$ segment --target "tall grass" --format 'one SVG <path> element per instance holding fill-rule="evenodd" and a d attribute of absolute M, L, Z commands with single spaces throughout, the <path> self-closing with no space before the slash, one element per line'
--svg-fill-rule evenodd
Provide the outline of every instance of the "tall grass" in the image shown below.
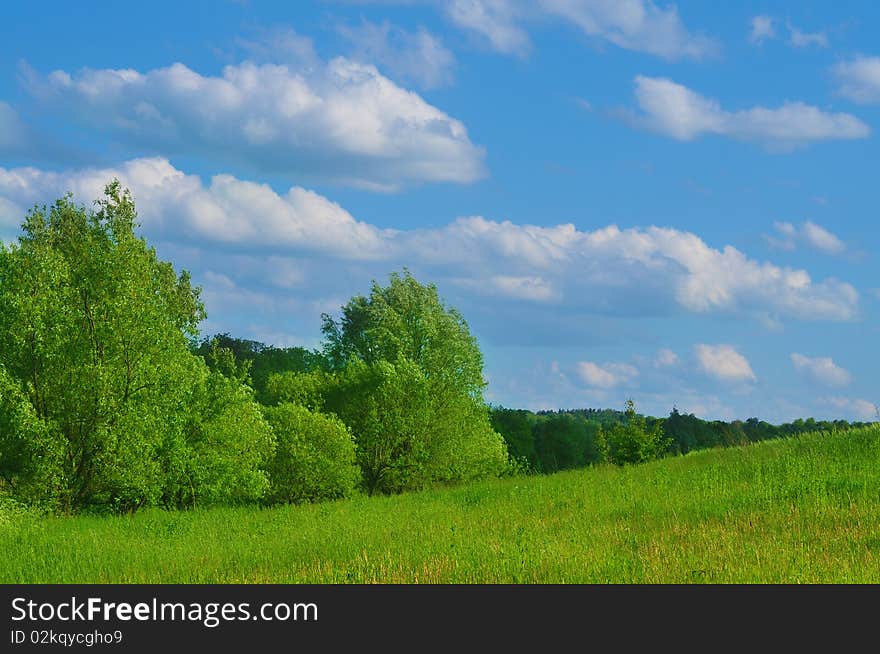
<path fill-rule="evenodd" d="M 29 518 L 21 514 L 0 523 L 0 581 L 11 583 L 141 582 L 145 583 L 504 582 L 678 582 L 880 582 L 880 426 L 839 433 L 818 433 L 735 448 L 703 451 L 629 468 L 602 467 L 541 477 L 519 477 L 391 497 L 362 497 L 347 501 L 268 509 L 243 508 L 166 512 L 155 509 L 124 517 Z"/>

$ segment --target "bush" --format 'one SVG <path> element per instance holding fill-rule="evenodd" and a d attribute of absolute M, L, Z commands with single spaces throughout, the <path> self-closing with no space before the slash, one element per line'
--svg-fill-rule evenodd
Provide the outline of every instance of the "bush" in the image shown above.
<path fill-rule="evenodd" d="M 273 407 L 266 407 L 264 411 L 267 420 L 274 430 L 277 444 L 274 456 L 268 467 L 270 486 L 267 500 L 292 503 L 346 497 L 352 495 L 360 480 L 360 471 L 356 463 L 355 444 L 347 427 L 337 417 L 310 411 L 305 407 L 292 403 L 283 403 Z"/>
<path fill-rule="evenodd" d="M 259 406 L 253 399 L 253 391 L 236 375 L 227 376 L 218 369 L 209 370 L 201 364 L 203 377 L 194 389 L 190 403 L 191 415 L 180 435 L 167 442 L 165 450 L 166 478 L 164 501 L 165 505 L 181 507 L 201 505 L 238 504 L 262 499 L 270 486 L 264 466 L 270 461 L 275 449 L 275 437 Z"/>
<path fill-rule="evenodd" d="M 603 451 L 607 461 L 619 465 L 644 462 L 661 457 L 669 448 L 671 442 L 664 436 L 662 422 L 658 421 L 651 427 L 647 427 L 646 419 L 636 413 L 634 403 L 631 399 L 626 402 L 625 420 L 624 424 L 615 424 L 603 435 L 604 439 L 600 446 Z"/>

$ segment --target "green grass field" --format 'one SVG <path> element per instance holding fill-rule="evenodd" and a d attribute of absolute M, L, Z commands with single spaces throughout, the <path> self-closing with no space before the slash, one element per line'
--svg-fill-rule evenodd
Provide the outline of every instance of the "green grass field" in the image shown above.
<path fill-rule="evenodd" d="M 711 450 L 628 468 L 603 467 L 540 477 L 520 477 L 390 497 L 372 497 L 300 507 L 220 509 L 185 512 L 145 511 L 126 517 L 33 518 L 8 516 L 0 522 L 0 581 L 7 583 L 295 583 L 356 582 L 360 583 L 701 582 L 880 582 L 880 427 L 835 434 L 815 434 L 735 448 Z"/>

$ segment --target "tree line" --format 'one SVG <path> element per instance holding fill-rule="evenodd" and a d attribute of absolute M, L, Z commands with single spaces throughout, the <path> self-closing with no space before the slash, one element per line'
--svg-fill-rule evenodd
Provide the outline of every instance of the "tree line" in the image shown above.
<path fill-rule="evenodd" d="M 342 308 L 340 317 L 323 316 L 324 343 L 320 353 L 278 349 L 228 338 L 199 342 L 198 325 L 207 314 L 187 271 L 178 272 L 136 233 L 136 210 L 129 192 L 113 181 L 92 210 L 77 205 L 69 194 L 49 207 L 36 207 L 25 216 L 18 242 L 0 246 L 0 493 L 63 513 L 90 510 L 131 511 L 144 506 L 184 507 L 252 502 L 296 502 L 349 496 L 359 489 L 369 493 L 390 493 L 504 473 L 509 463 L 504 439 L 492 429 L 483 396 L 482 354 L 462 315 L 442 302 L 434 286 L 421 284 L 407 272 L 392 274 L 386 287 L 374 282 L 368 296 L 356 296 Z"/>
<path fill-rule="evenodd" d="M 392 273 L 386 286 L 373 281 L 369 293 L 351 298 L 336 316 L 322 315 L 320 349 L 280 348 L 223 334 L 201 339 L 198 326 L 206 316 L 199 289 L 136 234 L 137 214 L 130 193 L 114 180 L 91 210 L 76 204 L 70 195 L 27 213 L 16 243 L 0 245 L 0 494 L 62 513 L 90 510 L 122 512 L 149 506 L 180 508 L 221 504 L 304 502 L 346 497 L 356 493 L 395 493 L 473 479 L 526 472 L 549 472 L 601 463 L 636 463 L 697 448 L 740 443 L 824 427 L 812 420 L 775 427 L 762 422 L 708 423 L 676 411 L 662 421 L 639 415 L 630 400 L 623 412 L 587 410 L 539 413 L 488 406 L 484 400 L 483 358 L 478 344 L 461 314 L 444 303 L 433 285 L 420 283 L 407 271 Z"/>
<path fill-rule="evenodd" d="M 522 463 L 519 468 L 540 473 L 548 473 L 606 462 L 631 463 L 708 448 L 743 445 L 763 440 L 793 436 L 802 433 L 820 431 L 830 432 L 865 426 L 869 423 L 842 420 L 828 421 L 809 418 L 776 425 L 755 418 L 729 421 L 707 421 L 674 408 L 666 418 L 636 415 L 634 405 L 629 403 L 626 411 L 606 409 L 577 409 L 535 412 L 496 406 L 491 409 L 491 424 L 504 438 L 512 458 Z M 627 448 L 608 449 L 609 436 L 612 444 L 621 441 L 622 435 L 629 435 Z"/>

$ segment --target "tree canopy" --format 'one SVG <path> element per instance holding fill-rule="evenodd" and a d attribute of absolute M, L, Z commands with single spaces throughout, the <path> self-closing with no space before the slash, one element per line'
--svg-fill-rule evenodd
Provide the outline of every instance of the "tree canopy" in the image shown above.
<path fill-rule="evenodd" d="M 174 495 L 168 484 L 180 482 L 175 461 L 186 459 L 198 441 L 217 440 L 221 431 L 238 442 L 221 453 L 250 451 L 247 463 L 201 466 L 198 480 L 189 475 L 188 485 L 241 487 L 218 474 L 252 475 L 246 495 L 252 495 L 262 484 L 257 467 L 271 445 L 271 433 L 259 426 L 242 434 L 222 419 L 216 403 L 218 391 L 202 360 L 190 354 L 188 345 L 206 311 L 186 271 L 178 273 L 136 234 L 136 210 L 130 194 L 114 181 L 92 211 L 76 205 L 68 195 L 49 207 L 35 208 L 25 217 L 18 243 L 0 247 L 0 379 L 3 434 L 0 438 L 0 468 L 7 484 L 21 493 L 68 511 L 94 505 L 122 509 L 157 503 Z M 216 415 L 209 419 L 193 410 L 200 396 L 212 395 Z M 188 495 L 211 497 L 218 493 L 193 490 Z"/>
<path fill-rule="evenodd" d="M 325 408 L 339 415 L 355 435 L 366 491 L 395 492 L 439 481 L 449 481 L 500 473 L 507 464 L 507 449 L 501 436 L 492 429 L 483 399 L 482 353 L 461 314 L 441 301 L 434 285 L 420 284 L 409 272 L 391 274 L 387 287 L 373 282 L 369 296 L 355 296 L 343 307 L 339 320 L 323 315 L 324 354 L 337 374 L 324 399 Z"/>

